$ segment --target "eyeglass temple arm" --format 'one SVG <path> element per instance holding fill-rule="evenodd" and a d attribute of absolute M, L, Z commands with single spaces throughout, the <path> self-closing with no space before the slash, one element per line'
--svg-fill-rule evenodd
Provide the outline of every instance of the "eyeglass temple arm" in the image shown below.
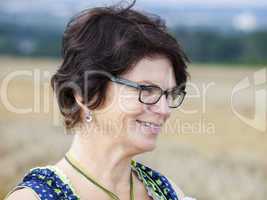
<path fill-rule="evenodd" d="M 139 89 L 140 87 L 141 86 L 137 83 L 124 79 L 116 77 L 111 77 L 111 81 L 114 82 L 124 85 L 125 85 L 135 88 Z"/>

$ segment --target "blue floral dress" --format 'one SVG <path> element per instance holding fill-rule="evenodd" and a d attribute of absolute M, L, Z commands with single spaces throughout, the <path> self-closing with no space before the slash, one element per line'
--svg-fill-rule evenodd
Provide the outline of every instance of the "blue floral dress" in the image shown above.
<path fill-rule="evenodd" d="M 22 180 L 18 185 L 13 191 L 24 188 L 28 188 L 33 191 L 36 195 L 37 199 L 42 200 L 80 200 L 80 198 L 75 191 L 67 177 L 55 166 L 48 166 L 44 167 L 37 167 L 32 169 L 26 174 Z M 132 161 L 131 166 L 133 170 L 137 175 L 139 180 L 142 181 L 146 188 L 149 196 L 154 200 L 181 200 L 166 177 L 144 165 L 135 161 Z"/>

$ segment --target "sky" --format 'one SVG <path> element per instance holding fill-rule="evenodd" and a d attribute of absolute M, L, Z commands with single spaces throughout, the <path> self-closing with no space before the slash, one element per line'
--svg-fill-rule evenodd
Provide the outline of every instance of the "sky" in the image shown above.
<path fill-rule="evenodd" d="M 257 25 L 258 22 L 261 17 L 255 15 L 252 11 L 253 8 L 259 8 L 267 11 L 267 0 L 191 0 L 137 0 L 136 4 L 134 8 L 157 13 L 157 12 L 166 19 L 167 23 L 172 24 L 176 24 L 181 19 L 190 23 L 208 23 L 212 20 L 206 11 L 199 12 L 200 8 L 204 9 L 209 8 L 220 9 L 224 8 L 228 12 L 232 9 L 244 9 L 231 18 L 233 26 L 234 26 L 240 29 L 254 29 Z M 119 0 L 48 0 L 0 0 L 0 12 L 6 12 L 10 14 L 22 14 L 22 16 L 26 16 L 29 12 L 36 13 L 44 12 L 57 17 L 68 18 L 79 11 L 89 7 L 112 5 L 121 1 Z M 196 12 L 192 12 L 192 8 L 196 8 Z M 211 15 L 216 18 L 216 12 Z M 187 13 L 187 9 L 191 9 L 191 12 Z M 214 20 L 214 24 L 218 22 L 216 21 Z M 177 13 L 180 14 L 178 17 Z M 267 19 L 265 18 L 261 20 Z"/>
<path fill-rule="evenodd" d="M 110 5 L 111 4 L 119 2 L 119 0 L 55 0 L 37 0 L 39 1 L 33 0 L 0 0 L 0 7 L 10 10 L 16 11 L 30 9 L 28 8 L 57 9 L 64 8 L 68 7 L 68 9 L 77 9 L 86 7 L 91 6 L 100 6 L 106 4 Z M 137 0 L 136 7 L 162 7 L 185 6 L 189 6 L 214 7 L 238 7 L 242 6 L 247 7 L 267 7 L 267 0 L 218 0 L 220 1 L 213 0 L 163 0 Z"/>

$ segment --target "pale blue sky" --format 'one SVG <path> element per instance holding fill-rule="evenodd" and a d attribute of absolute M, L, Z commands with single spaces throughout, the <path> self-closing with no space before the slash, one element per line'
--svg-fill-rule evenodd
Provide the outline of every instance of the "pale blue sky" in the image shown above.
<path fill-rule="evenodd" d="M 241 29 L 252 29 L 256 27 L 267 26 L 267 15 L 263 13 L 267 13 L 267 0 L 218 0 L 220 1 L 212 0 L 138 0 L 134 8 L 139 9 L 158 14 L 164 18 L 169 25 L 186 22 L 187 25 L 216 24 L 221 24 L 223 22 Z M 43 13 L 45 15 L 49 14 L 51 16 L 60 17 L 67 19 L 71 16 L 79 11 L 89 7 L 112 5 L 121 1 L 119 0 L 44 0 L 0 0 L 0 17 L 2 12 L 8 13 L 10 15 L 16 14 L 16 16 L 24 16 L 24 19 L 30 13 L 34 13 L 38 14 Z M 33 20 L 31 16 L 26 19 L 31 22 Z M 217 9 L 225 9 L 218 12 Z"/>
<path fill-rule="evenodd" d="M 68 7 L 68 9 L 78 9 L 90 6 L 98 6 L 106 4 L 110 5 L 114 3 L 119 2 L 119 0 L 55 0 L 37 0 L 39 1 L 33 0 L 10 0 L 6 1 L 4 0 L 0 0 L 0 7 L 13 11 L 25 10 L 30 8 L 35 9 L 35 8 L 50 9 L 59 9 L 63 8 Z M 255 6 L 260 7 L 267 6 L 267 0 L 218 0 L 220 1 L 212 0 L 137 0 L 136 7 L 159 7 L 188 6 L 215 7 L 255 7 Z"/>

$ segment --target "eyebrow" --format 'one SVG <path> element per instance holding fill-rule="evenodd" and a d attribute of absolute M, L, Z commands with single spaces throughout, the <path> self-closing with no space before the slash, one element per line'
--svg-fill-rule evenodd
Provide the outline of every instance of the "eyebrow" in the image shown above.
<path fill-rule="evenodd" d="M 146 83 L 152 85 L 159 86 L 157 84 L 152 82 L 153 81 L 144 80 L 140 80 L 142 81 L 138 81 L 138 83 Z"/>

